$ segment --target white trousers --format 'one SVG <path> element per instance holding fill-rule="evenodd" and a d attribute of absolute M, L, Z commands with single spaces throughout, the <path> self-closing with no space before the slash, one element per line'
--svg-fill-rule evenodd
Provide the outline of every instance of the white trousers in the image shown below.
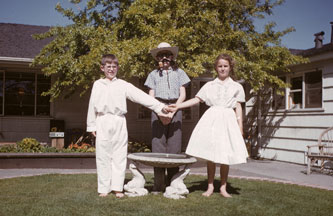
<path fill-rule="evenodd" d="M 112 191 L 122 191 L 125 177 L 126 166 L 127 162 L 127 155 L 128 135 L 125 117 L 109 114 L 98 116 L 96 120 L 97 131 L 96 142 L 96 160 L 98 183 L 98 193 L 108 193 Z"/>

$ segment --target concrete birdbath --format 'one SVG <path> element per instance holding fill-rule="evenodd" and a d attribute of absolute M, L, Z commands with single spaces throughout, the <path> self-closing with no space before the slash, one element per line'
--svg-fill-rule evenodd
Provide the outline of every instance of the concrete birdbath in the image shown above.
<path fill-rule="evenodd" d="M 182 154 L 153 153 L 130 153 L 127 158 L 135 162 L 130 164 L 129 168 L 133 175 L 133 179 L 127 183 L 124 187 L 126 195 L 131 196 L 142 196 L 148 194 L 148 191 L 144 188 L 145 180 L 143 173 L 139 170 L 135 164 L 140 163 L 146 165 L 154 167 L 167 168 L 177 167 L 185 165 L 184 169 L 173 176 L 170 186 L 167 187 L 165 193 L 163 194 L 165 197 L 174 199 L 185 198 L 185 195 L 189 193 L 187 188 L 183 181 L 185 177 L 189 174 L 190 170 L 188 166 L 198 161 L 193 157 Z"/>

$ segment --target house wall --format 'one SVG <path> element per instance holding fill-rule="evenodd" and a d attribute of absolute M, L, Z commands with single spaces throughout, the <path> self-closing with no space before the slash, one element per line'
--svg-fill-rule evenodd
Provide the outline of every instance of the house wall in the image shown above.
<path fill-rule="evenodd" d="M 307 145 L 316 145 L 320 134 L 323 130 L 333 125 L 333 63 L 332 59 L 321 59 L 316 56 L 315 61 L 310 58 L 311 63 L 292 67 L 291 69 L 292 73 L 315 71 L 317 69 L 322 70 L 323 87 L 323 91 L 322 95 L 323 99 L 322 108 L 315 109 L 293 110 L 288 111 L 286 110 L 275 112 L 266 112 L 269 101 L 267 100 L 262 101 L 262 113 L 263 115 L 261 120 L 262 126 L 262 133 L 261 146 L 258 145 L 258 139 L 252 140 L 252 151 L 254 155 L 259 154 L 259 156 L 265 158 L 302 164 L 306 164 L 307 160 L 305 152 L 307 151 Z M 246 102 L 247 111 L 246 111 L 248 119 L 255 119 L 255 121 L 247 121 L 252 124 L 246 125 L 252 133 L 252 137 L 258 135 L 258 128 L 255 128 L 258 123 L 256 118 L 258 105 L 254 103 L 257 100 L 253 97 Z M 328 53 L 323 56 L 327 57 Z"/>
<path fill-rule="evenodd" d="M 0 117 L 0 142 L 16 142 L 24 138 L 28 137 L 35 138 L 41 142 L 50 143 L 50 140 L 48 136 L 49 131 L 50 127 L 50 118 L 45 118 L 25 117 Z"/>
<path fill-rule="evenodd" d="M 51 114 L 54 120 L 64 120 L 65 126 L 65 130 L 76 129 L 86 130 L 86 121 L 89 101 L 90 95 L 90 91 L 89 91 L 81 97 L 78 92 L 76 93 L 68 98 L 69 99 L 59 99 L 54 102 L 51 106 Z"/>

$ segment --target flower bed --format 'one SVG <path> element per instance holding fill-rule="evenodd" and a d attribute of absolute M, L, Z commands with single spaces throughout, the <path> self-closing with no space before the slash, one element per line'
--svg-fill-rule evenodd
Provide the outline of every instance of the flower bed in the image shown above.
<path fill-rule="evenodd" d="M 48 168 L 71 169 L 96 169 L 95 150 L 93 146 L 84 143 L 76 144 L 71 144 L 68 148 L 58 149 L 51 147 L 42 145 L 36 140 L 32 138 L 25 138 L 15 144 L 4 145 L 0 146 L 0 169 L 9 169 L 32 168 Z M 150 150 L 146 144 L 135 141 L 129 141 L 128 146 L 128 152 L 149 152 Z"/>

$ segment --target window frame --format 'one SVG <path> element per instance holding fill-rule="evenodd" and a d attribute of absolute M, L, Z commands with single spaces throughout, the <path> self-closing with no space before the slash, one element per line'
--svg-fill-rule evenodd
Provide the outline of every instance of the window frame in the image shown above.
<path fill-rule="evenodd" d="M 290 110 L 295 110 L 304 109 L 304 105 L 305 85 L 304 79 L 305 75 L 305 73 L 304 73 L 300 75 L 295 75 L 287 77 L 288 82 L 291 86 L 291 81 L 294 77 L 295 78 L 301 77 L 302 80 L 301 89 L 292 89 L 292 85 L 291 87 L 288 87 L 288 94 L 287 100 L 285 106 L 287 106 L 287 109 Z M 300 107 L 295 108 L 293 107 L 292 106 L 292 100 L 293 100 L 291 96 L 292 93 L 298 93 L 296 92 L 301 92 L 301 98 L 302 98 Z"/>
<path fill-rule="evenodd" d="M 51 117 L 51 103 L 49 100 L 49 111 L 48 115 L 38 115 L 37 112 L 38 100 L 37 102 L 38 92 L 38 75 L 44 75 L 38 71 L 12 71 L 0 70 L 0 73 L 4 73 L 2 75 L 2 80 L 3 84 L 2 88 L 3 98 L 1 106 L 2 106 L 2 112 L 0 113 L 0 117 L 21 117 L 25 118 L 26 117 L 39 118 L 44 117 L 48 118 Z M 34 80 L 34 101 L 33 105 L 34 107 L 33 115 L 6 115 L 5 109 L 6 103 L 6 91 L 5 93 L 6 85 L 6 74 L 10 74 L 11 73 L 20 73 L 33 74 Z M 50 82 L 50 86 L 51 88 L 52 81 L 51 77 L 50 79 L 49 77 Z"/>
<path fill-rule="evenodd" d="M 302 77 L 302 89 L 297 89 L 293 90 L 291 86 L 284 89 L 285 94 L 284 97 L 285 105 L 284 103 L 284 108 L 276 108 L 276 103 L 272 102 L 278 99 L 274 98 L 278 96 L 275 94 L 275 90 L 272 91 L 272 96 L 271 111 L 282 111 L 286 110 L 291 111 L 304 111 L 321 110 L 324 108 L 323 105 L 324 92 L 323 89 L 323 70 L 320 68 L 318 68 L 313 70 L 309 70 L 299 73 L 295 73 L 291 75 L 287 75 L 281 76 L 279 77 L 285 77 L 286 79 L 286 83 L 287 83 L 291 85 L 291 80 L 294 78 L 298 77 Z M 321 73 L 321 90 L 322 88 L 321 95 L 321 107 L 314 107 L 306 108 L 306 82 L 305 77 L 307 73 L 312 73 L 314 72 Z M 301 91 L 302 93 L 302 102 L 300 107 L 294 108 L 291 105 L 291 94 L 295 92 L 299 92 Z"/>

